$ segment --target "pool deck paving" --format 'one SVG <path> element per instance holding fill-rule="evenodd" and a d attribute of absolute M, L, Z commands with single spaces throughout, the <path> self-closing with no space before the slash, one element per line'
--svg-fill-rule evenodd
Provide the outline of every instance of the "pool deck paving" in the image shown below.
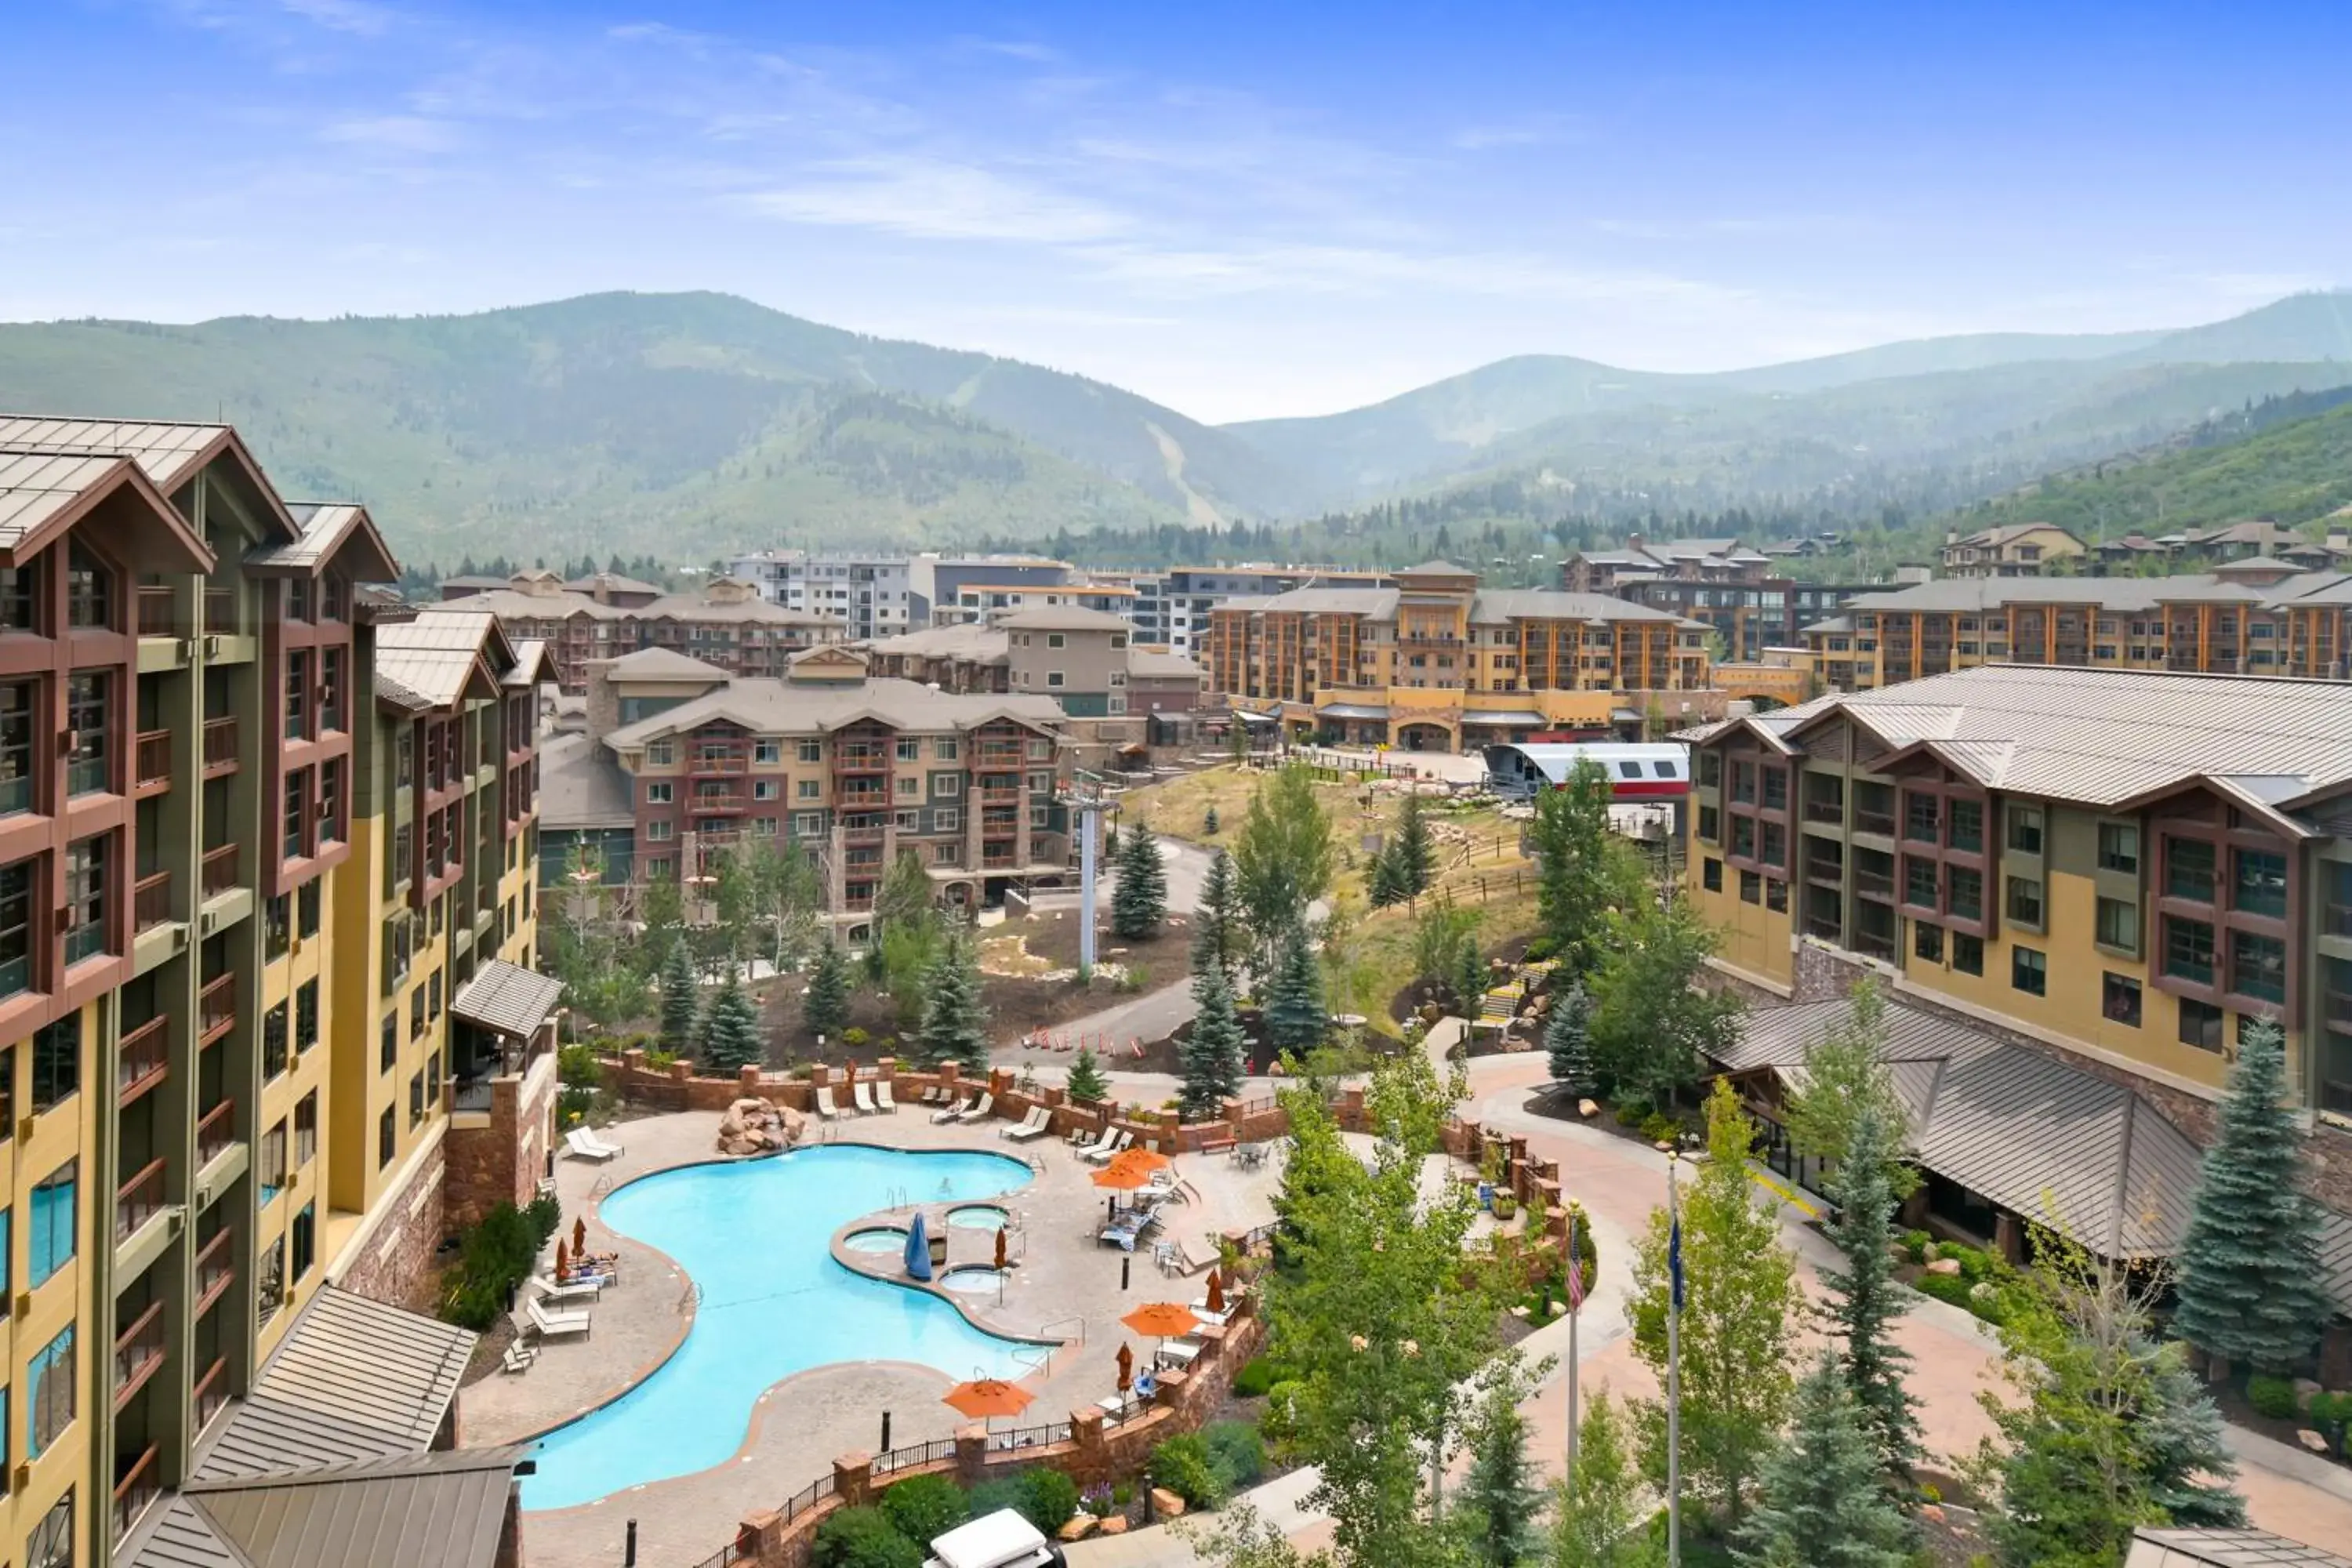
<path fill-rule="evenodd" d="M 879 1447 L 881 1412 L 891 1412 L 894 1446 L 947 1438 L 967 1422 L 940 1400 L 955 1378 L 940 1370 L 901 1362 L 835 1363 L 787 1377 L 761 1396 L 744 1446 L 728 1463 L 688 1476 L 645 1484 L 577 1508 L 530 1512 L 525 1528 L 533 1568 L 604 1568 L 621 1561 L 627 1521 L 637 1520 L 640 1563 L 654 1568 L 688 1568 L 718 1551 L 745 1515 L 772 1508 L 824 1475 L 841 1453 Z M 1143 1363 L 1154 1346 L 1122 1328 L 1118 1318 L 1145 1301 L 1194 1299 L 1204 1276 L 1164 1277 L 1146 1248 L 1133 1255 L 1122 1292 L 1120 1251 L 1097 1240 L 1108 1195 L 1091 1182 L 1093 1168 L 1056 1141 L 1017 1145 L 996 1135 L 1003 1121 L 937 1127 L 915 1106 L 890 1115 L 847 1119 L 811 1133 L 903 1148 L 1027 1154 L 1036 1174 L 1004 1201 L 1016 1227 L 1007 1240 L 1013 1266 L 1002 1297 L 955 1298 L 979 1325 L 1007 1336 L 1066 1340 L 1024 1384 L 1037 1399 L 1015 1426 L 1057 1421 L 1113 1390 L 1117 1348 L 1128 1342 Z M 592 1336 L 546 1342 L 534 1365 L 520 1374 L 491 1373 L 460 1393 L 460 1433 L 469 1447 L 521 1440 L 606 1403 L 652 1373 L 683 1340 L 691 1321 L 691 1283 L 659 1252 L 603 1228 L 594 1200 L 635 1177 L 712 1158 L 718 1115 L 690 1111 L 624 1122 L 607 1132 L 626 1152 L 602 1166 L 566 1158 L 556 1170 L 566 1237 L 576 1215 L 586 1216 L 591 1249 L 620 1252 L 622 1281 L 594 1303 Z M 1240 1170 L 1226 1156 L 1192 1156 L 1177 1161 L 1187 1200 L 1169 1207 L 1166 1237 L 1194 1243 L 1269 1219 L 1277 1167 Z M 948 1227 L 950 1265 L 992 1262 L 993 1232 Z M 905 1225 L 903 1210 L 876 1212 L 886 1224 Z M 940 1205 L 921 1205 L 937 1227 Z"/>

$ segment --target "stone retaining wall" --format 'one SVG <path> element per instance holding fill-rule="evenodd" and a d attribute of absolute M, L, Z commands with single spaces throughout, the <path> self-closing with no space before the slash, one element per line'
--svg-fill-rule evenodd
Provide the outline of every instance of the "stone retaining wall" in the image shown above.
<path fill-rule="evenodd" d="M 338 1276 L 331 1273 L 333 1282 L 361 1297 L 426 1314 L 434 1310 L 431 1261 L 447 1230 L 445 1215 L 446 1145 L 440 1145 L 418 1162 L 401 1188 L 378 1199 L 381 1217 L 353 1262 Z"/>

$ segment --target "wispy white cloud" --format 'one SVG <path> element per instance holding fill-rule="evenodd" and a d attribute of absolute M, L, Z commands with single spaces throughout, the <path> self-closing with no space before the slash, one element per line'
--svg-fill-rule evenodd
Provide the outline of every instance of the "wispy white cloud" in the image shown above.
<path fill-rule="evenodd" d="M 989 239 L 1062 246 L 1105 240 L 1132 229 L 1132 219 L 1112 208 L 971 164 L 915 155 L 887 154 L 833 162 L 820 166 L 805 180 L 751 194 L 743 201 L 756 212 L 804 224 L 871 229 L 920 238 L 955 240 Z"/>
<path fill-rule="evenodd" d="M 1570 140 L 1574 122 L 1568 115 L 1541 113 L 1495 122 L 1475 123 L 1457 129 L 1448 139 L 1449 144 L 1459 151 L 1473 152 L 1550 144 Z"/>
<path fill-rule="evenodd" d="M 321 141 L 394 152 L 423 153 L 447 152 L 460 144 L 458 128 L 448 121 L 415 115 L 389 115 L 345 120 L 331 124 L 320 132 Z"/>
<path fill-rule="evenodd" d="M 369 37 L 381 36 L 399 19 L 399 13 L 392 8 L 365 0 L 278 0 L 279 6 L 287 13 L 331 30 Z"/>

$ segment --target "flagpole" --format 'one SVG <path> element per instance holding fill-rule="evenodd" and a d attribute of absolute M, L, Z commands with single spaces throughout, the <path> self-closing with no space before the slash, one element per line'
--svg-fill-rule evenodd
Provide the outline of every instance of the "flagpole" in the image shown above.
<path fill-rule="evenodd" d="M 1668 1177 L 1670 1224 L 1667 1416 L 1668 1455 L 1668 1568 L 1680 1568 L 1679 1538 L 1679 1315 L 1682 1304 L 1683 1282 L 1675 1173 L 1679 1152 L 1669 1152 Z"/>

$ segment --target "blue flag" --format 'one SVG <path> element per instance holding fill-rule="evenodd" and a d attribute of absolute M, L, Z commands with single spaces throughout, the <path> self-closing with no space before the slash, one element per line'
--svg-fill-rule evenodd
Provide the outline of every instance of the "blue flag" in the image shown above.
<path fill-rule="evenodd" d="M 1683 1309 L 1685 1299 L 1685 1280 L 1679 1217 L 1678 1213 L 1671 1219 L 1668 1260 L 1672 1307 L 1677 1312 Z"/>

